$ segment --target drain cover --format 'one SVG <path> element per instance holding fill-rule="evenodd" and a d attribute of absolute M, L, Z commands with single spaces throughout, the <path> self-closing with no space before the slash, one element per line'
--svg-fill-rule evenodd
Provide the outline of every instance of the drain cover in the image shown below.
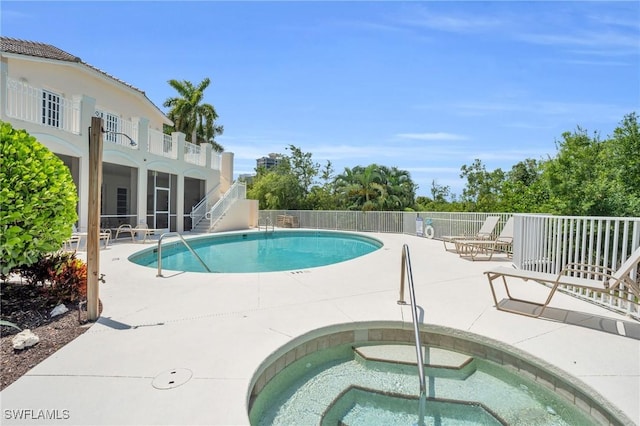
<path fill-rule="evenodd" d="M 193 374 L 191 370 L 183 368 L 173 369 L 167 371 L 160 374 L 154 378 L 152 384 L 154 388 L 163 390 L 176 388 L 182 385 L 190 380 Z"/>

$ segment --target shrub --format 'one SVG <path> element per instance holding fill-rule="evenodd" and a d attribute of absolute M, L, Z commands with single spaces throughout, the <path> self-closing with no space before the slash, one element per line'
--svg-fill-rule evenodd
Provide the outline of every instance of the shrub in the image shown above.
<path fill-rule="evenodd" d="M 0 275 L 6 275 L 20 265 L 32 265 L 44 254 L 57 251 L 65 240 L 71 235 L 72 225 L 77 219 L 76 207 L 78 200 L 76 188 L 69 170 L 62 161 L 24 130 L 16 130 L 8 123 L 0 121 Z"/>
<path fill-rule="evenodd" d="M 86 264 L 73 253 L 59 252 L 41 257 L 38 261 L 31 265 L 20 269 L 22 277 L 26 279 L 29 284 L 41 287 L 41 291 L 44 292 L 48 299 L 56 304 L 69 302 L 74 303 L 86 299 L 87 283 L 87 269 Z"/>

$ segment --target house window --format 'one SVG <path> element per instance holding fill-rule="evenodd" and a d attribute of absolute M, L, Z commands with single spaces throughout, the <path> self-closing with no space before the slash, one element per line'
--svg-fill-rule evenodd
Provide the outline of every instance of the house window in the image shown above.
<path fill-rule="evenodd" d="M 118 216 L 124 216 L 128 214 L 128 193 L 127 188 L 123 187 L 119 187 L 117 190 L 117 201 L 116 210 Z"/>
<path fill-rule="evenodd" d="M 106 112 L 98 111 L 98 116 L 104 120 L 104 129 L 106 133 L 104 135 L 104 140 L 114 143 L 118 143 L 118 133 L 120 132 L 119 127 L 119 117 L 113 114 Z"/>
<path fill-rule="evenodd" d="M 61 121 L 61 99 L 60 95 L 44 90 L 42 92 L 42 124 L 45 125 L 55 127 L 60 127 Z"/>

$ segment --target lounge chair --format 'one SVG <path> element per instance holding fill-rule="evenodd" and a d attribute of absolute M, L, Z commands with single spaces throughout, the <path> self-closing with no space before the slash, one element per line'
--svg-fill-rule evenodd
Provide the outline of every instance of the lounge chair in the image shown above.
<path fill-rule="evenodd" d="M 155 234 L 156 231 L 161 231 L 164 229 L 158 229 L 148 228 L 148 225 L 145 223 L 141 223 L 134 228 L 129 224 L 125 224 L 121 225 L 117 228 L 116 233 L 115 239 L 117 240 L 121 233 L 129 233 L 131 236 L 132 242 L 136 242 L 136 238 L 138 235 L 142 235 L 142 243 L 146 242 L 149 237 Z"/>
<path fill-rule="evenodd" d="M 81 236 L 73 234 L 68 238 L 68 239 L 63 242 L 63 250 L 66 251 L 71 251 L 71 252 L 80 250 L 79 249 L 81 240 Z"/>
<path fill-rule="evenodd" d="M 458 239 L 453 241 L 455 245 L 456 252 L 462 257 L 469 257 L 473 260 L 491 260 L 494 253 L 506 253 L 510 256 L 513 239 L 513 233 L 514 229 L 513 222 L 513 217 L 510 217 L 505 224 L 500 233 L 495 239 Z M 484 257 L 478 258 L 479 254 Z"/>
<path fill-rule="evenodd" d="M 82 239 L 87 237 L 88 233 L 86 232 L 78 232 L 76 225 L 74 224 L 72 228 L 72 234 L 70 238 L 64 242 L 63 246 L 65 250 L 72 247 L 74 243 L 76 246 L 75 251 L 79 250 Z M 107 248 L 111 238 L 111 230 L 100 230 L 99 235 L 99 243 L 104 241 L 104 248 Z"/>
<path fill-rule="evenodd" d="M 623 298 L 630 293 L 640 299 L 640 283 L 631 275 L 640 262 L 640 247 L 638 247 L 622 265 L 615 271 L 609 268 L 578 263 L 571 263 L 566 265 L 559 274 L 522 270 L 506 267 L 497 267 L 484 272 L 488 278 L 496 308 L 503 311 L 516 313 L 536 318 L 540 316 L 548 305 L 556 291 L 562 286 L 584 289 L 609 295 L 613 297 Z M 543 303 L 512 297 L 507 282 L 507 277 L 520 279 L 525 281 L 532 280 L 547 285 L 551 285 L 551 290 L 545 302 Z M 541 307 L 540 311 L 535 315 L 501 306 L 498 302 L 494 286 L 494 280 L 501 277 L 509 300 L 531 304 Z"/>
<path fill-rule="evenodd" d="M 488 216 L 478 232 L 474 235 L 443 236 L 441 238 L 444 244 L 445 250 L 448 250 L 447 243 L 454 244 L 456 240 L 464 240 L 479 239 L 483 240 L 490 239 L 494 232 L 496 226 L 501 217 L 498 216 Z"/>

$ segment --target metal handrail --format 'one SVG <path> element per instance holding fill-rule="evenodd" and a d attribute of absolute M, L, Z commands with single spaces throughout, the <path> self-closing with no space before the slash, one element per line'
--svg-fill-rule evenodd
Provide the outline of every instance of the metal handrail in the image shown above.
<path fill-rule="evenodd" d="M 421 342 L 418 324 L 418 320 L 416 300 L 411 265 L 409 249 L 408 245 L 404 244 L 402 249 L 401 270 L 400 292 L 398 304 L 403 305 L 407 304 L 404 299 L 405 272 L 409 284 L 411 308 L 414 331 L 417 362 L 420 388 L 420 408 L 418 425 L 424 425 L 424 421 L 426 397 L 426 381 L 424 367 L 424 362 Z"/>
<path fill-rule="evenodd" d="M 192 230 L 198 225 L 200 221 L 205 218 L 208 211 L 209 200 L 212 198 L 212 194 L 219 190 L 220 184 L 219 184 L 207 192 L 203 198 L 193 207 L 189 217 L 192 219 Z M 199 212 L 201 209 L 202 213 Z"/>
<path fill-rule="evenodd" d="M 237 180 L 229 189 L 214 205 L 205 215 L 206 219 L 210 219 L 209 232 L 215 227 L 216 223 L 227 211 L 232 204 L 237 200 L 246 198 L 246 183 Z"/>
<path fill-rule="evenodd" d="M 265 231 L 266 233 L 269 229 L 268 230 L 269 224 L 271 227 L 271 231 L 273 232 L 275 231 L 275 227 L 270 217 L 266 217 L 264 227 L 265 227 Z M 258 231 L 262 230 L 261 229 L 261 219 L 259 219 L 258 224 Z"/>
<path fill-rule="evenodd" d="M 210 269 L 200 257 L 187 242 L 180 233 L 176 232 L 168 232 L 170 233 L 165 233 L 161 235 L 158 241 L 158 250 L 157 248 L 158 258 L 157 262 L 158 266 L 158 272 L 157 277 L 163 277 L 162 272 L 162 246 L 161 244 L 164 237 L 173 236 L 178 236 L 182 242 L 187 248 L 196 258 L 203 266 L 208 272 L 212 272 Z"/>

